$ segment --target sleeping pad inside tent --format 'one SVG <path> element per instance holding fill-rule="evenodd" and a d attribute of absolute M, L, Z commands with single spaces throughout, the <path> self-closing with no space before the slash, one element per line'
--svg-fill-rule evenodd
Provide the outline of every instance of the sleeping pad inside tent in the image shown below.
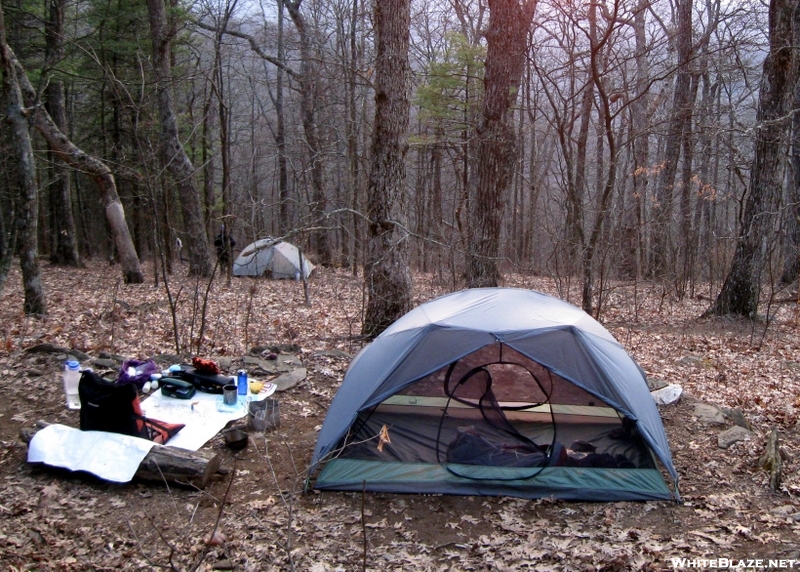
<path fill-rule="evenodd" d="M 550 497 L 579 500 L 646 500 L 678 498 L 662 477 L 662 469 L 677 482 L 661 420 L 639 367 L 601 325 L 577 308 L 555 298 L 527 290 L 498 288 L 469 290 L 427 302 L 397 321 L 353 360 L 322 427 L 311 467 L 323 466 L 315 481 L 316 489 L 513 496 L 528 498 Z"/>

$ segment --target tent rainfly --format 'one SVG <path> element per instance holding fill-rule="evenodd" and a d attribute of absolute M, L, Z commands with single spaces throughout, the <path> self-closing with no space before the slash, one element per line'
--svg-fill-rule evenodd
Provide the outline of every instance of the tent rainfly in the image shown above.
<path fill-rule="evenodd" d="M 264 275 L 277 279 L 298 279 L 302 276 L 300 272 L 301 265 L 300 260 L 302 255 L 302 266 L 304 277 L 308 277 L 314 268 L 313 264 L 304 256 L 296 246 L 287 242 L 268 238 L 255 241 L 243 249 L 233 264 L 232 275 L 237 276 L 259 276 Z"/>
<path fill-rule="evenodd" d="M 421 305 L 396 321 L 353 359 L 325 418 L 312 459 L 311 471 L 316 489 L 384 492 L 489 495 L 598 501 L 679 499 L 676 473 L 659 413 L 650 394 L 643 371 L 604 327 L 579 308 L 553 297 L 529 290 L 506 288 L 484 288 L 453 293 Z M 666 484 L 662 469 L 672 478 L 673 490 Z"/>

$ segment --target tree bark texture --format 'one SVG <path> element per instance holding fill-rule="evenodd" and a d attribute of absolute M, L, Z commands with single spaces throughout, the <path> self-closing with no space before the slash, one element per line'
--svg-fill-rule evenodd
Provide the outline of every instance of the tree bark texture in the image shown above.
<path fill-rule="evenodd" d="M 276 86 L 274 103 L 276 119 L 276 129 L 274 137 L 277 152 L 279 197 L 280 204 L 279 209 L 279 215 L 278 236 L 285 236 L 291 230 L 290 213 L 289 208 L 290 204 L 285 120 L 284 101 L 284 69 L 278 65 L 276 69 Z M 277 57 L 280 62 L 285 62 L 284 49 L 285 36 L 284 31 L 284 7 L 282 2 L 278 2 L 278 24 Z"/>
<path fill-rule="evenodd" d="M 31 315 L 44 315 L 46 311 L 46 300 L 41 277 L 38 253 L 38 189 L 36 179 L 36 169 L 28 122 L 28 110 L 25 109 L 17 69 L 14 65 L 12 52 L 6 43 L 6 38 L 2 7 L 0 7 L 0 59 L 2 64 L 3 84 L 7 105 L 7 120 L 10 126 L 11 139 L 19 170 L 20 184 L 20 198 L 16 221 L 21 246 L 19 251 L 24 293 L 24 313 Z"/>
<path fill-rule="evenodd" d="M 50 259 L 52 263 L 70 266 L 81 266 L 77 247 L 76 230 L 71 203 L 70 169 L 60 160 L 56 158 L 56 152 L 51 147 L 50 154 L 54 164 L 50 169 L 52 179 L 50 184 L 51 246 Z M 49 69 L 58 64 L 64 57 L 64 0 L 49 0 L 49 17 L 46 27 L 46 45 L 45 64 Z M 52 76 L 48 84 L 45 92 L 47 110 L 62 133 L 67 133 L 64 85 L 60 77 Z"/>
<path fill-rule="evenodd" d="M 679 66 L 675 80 L 672 106 L 667 132 L 663 165 L 656 188 L 656 199 L 653 209 L 654 225 L 652 239 L 651 275 L 661 277 L 670 266 L 671 253 L 673 246 L 670 240 L 670 224 L 674 201 L 674 189 L 684 132 L 690 127 L 693 105 L 690 70 L 692 53 L 692 14 L 693 4 L 692 0 L 678 0 L 676 8 L 676 47 Z"/>
<path fill-rule="evenodd" d="M 791 170 L 790 186 L 787 193 L 788 211 L 786 217 L 784 256 L 781 283 L 787 285 L 792 283 L 800 277 L 800 114 L 796 111 L 792 114 L 790 158 Z M 800 54 L 795 53 L 795 59 L 793 69 L 794 76 L 793 109 L 796 110 L 800 109 Z M 795 11 L 793 31 L 795 47 L 800 45 L 800 8 Z"/>
<path fill-rule="evenodd" d="M 763 271 L 767 260 L 769 239 L 774 228 L 782 187 L 789 118 L 787 114 L 789 96 L 792 92 L 793 13 L 797 8 L 797 0 L 771 0 L 769 10 L 770 51 L 764 61 L 760 89 L 753 162 L 750 175 L 749 190 L 745 201 L 740 232 L 731 266 L 720 293 L 712 306 L 704 315 L 738 315 L 754 318 L 757 314 Z"/>
<path fill-rule="evenodd" d="M 362 332 L 369 337 L 377 335 L 411 308 L 411 278 L 408 266 L 408 239 L 402 218 L 405 211 L 402 202 L 405 195 L 406 177 L 405 159 L 408 147 L 407 136 L 409 113 L 410 68 L 408 59 L 410 20 L 410 0 L 375 2 L 375 20 L 377 52 L 375 74 L 375 114 L 367 201 L 369 221 L 366 260 L 364 270 L 368 301 Z"/>
<path fill-rule="evenodd" d="M 13 257 L 13 249 L 12 245 L 14 241 L 9 232 L 7 232 L 8 221 L 13 220 L 14 209 L 12 200 L 8 197 L 0 197 L 0 295 L 2 295 L 12 263 Z"/>
<path fill-rule="evenodd" d="M 45 139 L 50 147 L 66 163 L 76 170 L 89 174 L 99 187 L 107 219 L 122 267 L 123 279 L 126 283 L 142 283 L 144 279 L 140 264 L 125 217 L 123 207 L 119 197 L 114 176 L 108 167 L 100 160 L 87 154 L 72 143 L 58 127 L 42 105 L 36 105 L 36 92 L 28 80 L 21 65 L 11 52 L 11 57 L 20 79 L 27 106 L 34 110 L 34 126 Z"/>
<path fill-rule="evenodd" d="M 300 108 L 306 147 L 310 156 L 312 191 L 312 203 L 310 207 L 313 229 L 311 233 L 311 245 L 321 265 L 330 265 L 332 260 L 331 248 L 328 236 L 326 216 L 327 200 L 324 187 L 322 153 L 317 124 L 316 103 L 318 92 L 318 75 L 307 22 L 300 10 L 301 0 L 282 0 L 299 34 L 301 58 L 300 91 L 301 101 Z"/>
<path fill-rule="evenodd" d="M 516 160 L 516 134 L 511 121 L 513 115 L 510 110 L 517 97 L 517 90 L 524 70 L 527 36 L 536 6 L 536 0 L 489 0 L 490 17 L 486 32 L 487 46 L 484 81 L 484 95 L 481 120 L 476 132 L 477 148 L 476 168 L 470 182 L 469 223 L 466 276 L 467 286 L 471 288 L 497 286 L 500 279 L 498 264 L 501 222 L 504 214 L 505 196 L 511 181 Z"/>
<path fill-rule="evenodd" d="M 170 42 L 173 31 L 169 29 L 164 0 L 147 0 L 147 4 L 153 49 L 153 70 L 155 77 L 157 99 L 160 117 L 161 158 L 164 164 L 178 190 L 186 235 L 190 275 L 201 276 L 210 276 L 214 267 L 211 261 L 209 243 L 198 189 L 194 179 L 195 170 L 180 140 L 172 98 L 171 88 L 172 78 L 170 56 Z"/>

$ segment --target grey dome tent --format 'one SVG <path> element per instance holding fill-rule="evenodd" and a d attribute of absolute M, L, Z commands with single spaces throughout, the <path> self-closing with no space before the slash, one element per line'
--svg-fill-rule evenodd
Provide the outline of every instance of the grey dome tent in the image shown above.
<path fill-rule="evenodd" d="M 297 278 L 303 276 L 307 278 L 315 267 L 300 251 L 296 246 L 287 242 L 268 238 L 255 241 L 243 249 L 233 264 L 232 272 L 233 276 L 257 276 L 266 275 L 274 279 Z M 301 273 L 301 257 L 302 256 L 302 275 Z"/>
<path fill-rule="evenodd" d="M 484 288 L 453 293 L 420 305 L 396 321 L 353 359 L 322 425 L 310 467 L 316 489 L 385 492 L 515 496 L 525 498 L 547 497 L 596 501 L 678 499 L 677 474 L 658 410 L 650 394 L 643 371 L 604 327 L 583 311 L 559 299 L 530 290 L 506 288 Z M 667 486 L 661 468 L 672 478 L 674 490 Z"/>

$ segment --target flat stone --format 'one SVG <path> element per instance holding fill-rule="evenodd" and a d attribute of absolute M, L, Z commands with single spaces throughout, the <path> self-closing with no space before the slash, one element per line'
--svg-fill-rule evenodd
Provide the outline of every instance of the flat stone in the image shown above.
<path fill-rule="evenodd" d="M 30 347 L 25 349 L 25 352 L 30 353 L 69 353 L 70 350 L 67 348 L 49 343 L 42 343 Z"/>
<path fill-rule="evenodd" d="M 302 365 L 302 362 L 297 356 L 288 354 L 278 354 L 277 359 L 278 366 L 290 366 L 294 367 Z"/>
<path fill-rule="evenodd" d="M 223 371 L 227 371 L 231 369 L 232 361 L 230 357 L 222 357 L 218 359 L 218 364 L 219 368 Z"/>
<path fill-rule="evenodd" d="M 657 405 L 669 405 L 675 403 L 680 400 L 683 390 L 681 386 L 676 384 L 672 384 L 651 392 L 652 397 Z"/>
<path fill-rule="evenodd" d="M 96 358 L 91 360 L 91 365 L 96 368 L 112 370 L 110 369 L 118 369 L 121 364 L 112 359 L 108 358 Z"/>
<path fill-rule="evenodd" d="M 739 426 L 734 426 L 724 431 L 718 435 L 718 446 L 723 449 L 727 449 L 732 445 L 738 442 L 750 440 L 752 436 L 752 432 Z"/>
<path fill-rule="evenodd" d="M 78 360 L 82 362 L 90 360 L 91 356 L 79 350 L 75 349 L 70 349 L 72 350 L 68 350 L 68 360 L 73 358 Z"/>
<path fill-rule="evenodd" d="M 770 509 L 769 513 L 782 517 L 788 517 L 792 515 L 797 510 L 795 506 L 788 504 L 786 504 Z"/>
<path fill-rule="evenodd" d="M 292 388 L 305 379 L 307 375 L 307 371 L 306 368 L 298 368 L 298 369 L 285 373 L 271 381 L 277 385 L 276 391 L 282 392 Z"/>
<path fill-rule="evenodd" d="M 300 346 L 296 344 L 280 344 L 278 345 L 268 346 L 268 349 L 272 352 L 279 354 L 284 353 L 296 353 L 301 350 Z"/>
<path fill-rule="evenodd" d="M 317 352 L 316 353 L 317 356 L 334 358 L 339 359 L 352 359 L 351 355 L 341 350 L 337 349 L 333 349 L 331 350 L 325 350 Z M 655 382 L 659 382 L 666 386 L 666 382 L 656 379 L 654 379 Z M 648 378 L 648 386 L 650 383 L 650 378 Z M 659 389 L 651 387 L 651 389 Z"/>
<path fill-rule="evenodd" d="M 748 420 L 745 417 L 741 409 L 737 408 L 731 409 L 727 408 L 723 408 L 722 410 L 727 419 L 734 423 L 736 425 L 745 429 L 752 431 L 752 426 Z"/>
<path fill-rule="evenodd" d="M 711 424 L 725 424 L 726 422 L 725 416 L 721 409 L 713 405 L 702 403 L 696 403 L 694 409 L 694 416 L 701 422 Z"/>
<path fill-rule="evenodd" d="M 107 352 L 103 351 L 99 353 L 99 358 L 104 359 L 110 359 L 114 360 L 120 364 L 129 359 L 124 356 L 118 354 L 114 354 Z"/>
<path fill-rule="evenodd" d="M 154 355 L 151 359 L 158 364 L 162 366 L 167 366 L 175 364 L 179 364 L 184 361 L 182 357 L 175 354 L 157 354 L 159 355 Z"/>
<path fill-rule="evenodd" d="M 284 371 L 289 371 L 290 368 L 279 369 L 275 361 L 266 360 L 253 356 L 243 356 L 243 361 L 245 365 L 250 367 L 254 373 L 269 374 L 275 374 Z"/>

